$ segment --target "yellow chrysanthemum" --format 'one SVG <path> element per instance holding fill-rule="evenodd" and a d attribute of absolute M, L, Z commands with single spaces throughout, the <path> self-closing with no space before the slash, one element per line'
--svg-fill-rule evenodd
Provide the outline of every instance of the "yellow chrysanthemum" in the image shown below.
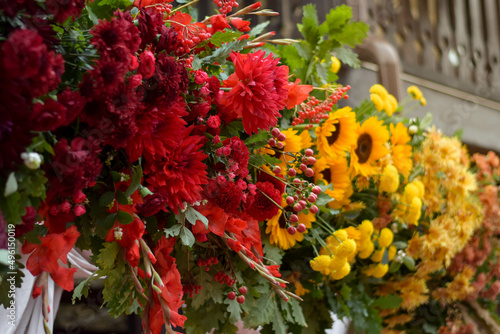
<path fill-rule="evenodd" d="M 352 176 L 361 174 L 366 177 L 377 173 L 377 168 L 375 162 L 388 154 L 389 152 L 385 145 L 389 138 L 389 133 L 386 127 L 376 117 L 372 117 L 364 121 L 357 132 L 357 139 L 356 144 L 351 151 L 351 174 Z"/>
<path fill-rule="evenodd" d="M 357 122 L 356 124 L 355 114 L 350 107 L 345 107 L 330 114 L 327 120 L 320 126 L 316 127 L 315 131 L 317 139 L 317 147 L 321 156 L 331 160 L 346 156 L 346 152 L 350 151 L 351 147 L 355 144 L 356 136 Z"/>
<path fill-rule="evenodd" d="M 379 263 L 378 264 L 369 266 L 365 271 L 365 275 L 370 276 L 377 278 L 381 278 L 382 277 L 387 273 L 389 268 L 388 264 L 382 265 L 384 264 Z"/>
<path fill-rule="evenodd" d="M 407 215 L 406 219 L 408 224 L 418 226 L 418 222 L 421 216 L 421 212 L 422 202 L 420 198 L 416 197 L 414 197 L 410 205 Z"/>
<path fill-rule="evenodd" d="M 345 257 L 333 256 L 331 258 L 330 270 L 334 271 L 340 269 L 344 266 L 347 261 L 347 258 Z"/>
<path fill-rule="evenodd" d="M 395 126 L 391 122 L 390 126 L 391 138 L 391 147 L 393 162 L 394 165 L 403 176 L 408 176 L 413 166 L 412 157 L 412 147 L 408 143 L 410 142 L 411 138 L 408 133 L 408 129 L 404 125 L 403 123 L 399 123 Z"/>
<path fill-rule="evenodd" d="M 388 116 L 390 117 L 396 111 L 398 107 L 398 103 L 396 99 L 393 95 L 389 94 L 388 94 L 386 99 L 384 101 L 384 109 Z"/>
<path fill-rule="evenodd" d="M 399 186 L 399 174 L 395 166 L 393 165 L 387 165 L 384 169 L 384 170 L 380 178 L 380 183 L 379 190 L 380 192 L 395 193 Z"/>
<path fill-rule="evenodd" d="M 302 137 L 299 135 L 297 130 L 291 128 L 280 132 L 285 133 L 286 138 L 283 142 L 284 146 L 283 149 L 274 149 L 268 146 L 261 149 L 261 153 L 267 154 L 279 159 L 283 162 L 277 164 L 284 171 L 288 170 L 285 161 L 290 161 L 294 159 L 285 153 L 290 152 L 298 152 L 304 148 L 306 148 L 302 142 Z"/>
<path fill-rule="evenodd" d="M 385 100 L 387 98 L 388 92 L 383 86 L 379 84 L 372 85 L 369 91 L 370 93 L 379 95 L 382 99 L 383 100 Z"/>
<path fill-rule="evenodd" d="M 410 96 L 414 99 L 417 100 L 421 100 L 419 99 L 423 98 L 423 95 L 420 89 L 416 86 L 412 85 L 413 86 L 408 87 L 407 91 Z"/>
<path fill-rule="evenodd" d="M 427 105 L 427 101 L 425 97 L 421 97 L 419 101 L 421 105 L 425 107 Z"/>
<path fill-rule="evenodd" d="M 331 272 L 330 277 L 331 279 L 335 280 L 339 280 L 343 278 L 349 274 L 351 269 L 350 263 L 346 262 L 343 267 L 342 267 L 339 269 Z"/>
<path fill-rule="evenodd" d="M 325 158 L 319 158 L 313 166 L 315 181 L 316 184 L 321 184 L 320 180 L 327 184 L 332 184 L 333 189 L 328 189 L 324 192 L 336 201 L 340 201 L 344 199 L 346 190 L 351 186 L 351 182 L 348 171 L 347 159 L 341 158 L 330 162 Z"/>
<path fill-rule="evenodd" d="M 381 95 L 375 94 L 370 94 L 370 98 L 372 102 L 375 106 L 376 110 L 380 112 L 384 109 L 384 102 L 380 96 Z"/>
<path fill-rule="evenodd" d="M 348 239 L 344 241 L 339 245 L 337 247 L 334 254 L 336 257 L 345 258 L 349 257 L 352 254 L 356 251 L 356 244 L 354 240 L 352 239 Z"/>
<path fill-rule="evenodd" d="M 331 67 L 331 71 L 334 73 L 338 73 L 339 69 L 340 71 L 341 64 L 340 60 L 337 58 L 333 56 L 331 58 L 332 63 Z"/>
<path fill-rule="evenodd" d="M 379 247 L 383 248 L 388 247 L 392 244 L 394 236 L 394 235 L 391 229 L 387 228 L 383 228 L 380 232 L 380 234 L 378 238 L 378 241 Z"/>
<path fill-rule="evenodd" d="M 267 221 L 266 233 L 269 234 L 269 239 L 271 243 L 276 245 L 280 248 L 286 250 L 294 246 L 298 242 L 302 241 L 304 237 L 303 233 L 298 232 L 292 235 L 287 231 L 285 216 L 284 218 L 280 209 L 276 215 Z M 298 214 L 299 220 L 298 224 L 302 223 L 307 227 L 305 228 L 310 228 L 313 221 L 315 221 L 315 216 L 311 213 L 306 214 Z M 286 211 L 290 207 L 286 207 L 286 202 L 282 201 L 282 205 Z"/>
<path fill-rule="evenodd" d="M 361 224 L 358 227 L 358 229 L 363 235 L 368 237 L 372 235 L 374 230 L 374 226 L 372 222 L 369 220 L 363 220 Z"/>
<path fill-rule="evenodd" d="M 326 255 L 319 255 L 314 258 L 314 259 L 310 261 L 310 265 L 313 270 L 316 271 L 320 272 L 324 275 L 329 275 L 331 271 L 330 269 L 331 261 L 332 261 L 330 256 Z"/>
<path fill-rule="evenodd" d="M 383 258 L 384 253 L 386 250 L 386 248 L 381 248 L 383 249 L 376 250 L 372 255 L 370 259 L 374 262 L 381 262 Z"/>
<path fill-rule="evenodd" d="M 373 253 L 374 249 L 374 243 L 369 239 L 365 239 L 363 244 L 362 249 L 358 254 L 358 257 L 362 259 L 366 259 L 367 258 Z"/>
<path fill-rule="evenodd" d="M 397 252 L 397 250 L 396 246 L 392 245 L 391 245 L 388 250 L 388 258 L 390 262 L 393 259 Z"/>

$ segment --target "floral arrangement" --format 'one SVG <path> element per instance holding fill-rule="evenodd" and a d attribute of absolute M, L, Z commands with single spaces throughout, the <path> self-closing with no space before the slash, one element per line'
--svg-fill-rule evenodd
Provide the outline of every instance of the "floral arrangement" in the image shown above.
<path fill-rule="evenodd" d="M 447 137 L 430 127 L 431 119 L 404 119 L 404 109 L 427 103 L 418 87 L 410 87 L 407 98 L 399 102 L 380 85 L 372 86 L 369 98 L 356 108 L 347 107 L 349 87 L 334 83 L 341 63 L 356 67 L 359 62 L 350 48 L 362 42 L 368 29 L 364 23 L 352 21 L 349 6 L 333 8 L 321 24 L 313 5 L 306 5 L 300 30 L 303 40 L 275 39 L 273 32 L 264 33 L 266 23 L 250 28 L 251 15 L 278 15 L 256 3 L 240 9 L 236 1 L 215 1 L 218 13 L 198 20 L 192 7 L 197 1 L 185 2 L 174 8 L 171 1 L 111 0 L 32 1 L 9 1 L 0 5 L 0 81 L 2 100 L 0 119 L 0 271 L 16 273 L 16 287 L 22 287 L 21 253 L 27 256 L 25 267 L 36 278 L 32 296 L 43 299 L 45 331 L 49 333 L 48 278 L 67 291 L 74 290 L 74 299 L 87 296 L 91 280 L 104 279 L 103 302 L 111 315 L 141 313 L 145 333 L 172 333 L 183 328 L 189 333 L 234 332 L 239 319 L 249 328 L 261 327 L 263 332 L 317 333 L 332 325 L 330 312 L 353 319 L 356 331 L 392 333 L 434 327 L 442 334 L 465 328 L 455 311 L 459 302 L 477 300 L 491 308 L 500 290 L 498 269 L 487 271 L 487 263 L 496 263 L 498 208 L 498 156 L 473 156 L 480 172 L 473 173 L 469 157 L 460 140 Z M 97 271 L 76 286 L 67 254 L 74 247 L 92 252 Z M 443 306 L 435 321 L 419 321 L 425 309 L 437 305 Z M 12 301 L 8 295 L 0 295 L 0 301 L 6 308 Z M 20 247 L 12 252 L 11 230 Z M 2 277 L 2 289 L 11 284 Z"/>

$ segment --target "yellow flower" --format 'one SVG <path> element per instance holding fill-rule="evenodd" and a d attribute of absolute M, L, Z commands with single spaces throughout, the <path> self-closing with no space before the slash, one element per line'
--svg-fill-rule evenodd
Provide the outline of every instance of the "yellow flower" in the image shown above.
<path fill-rule="evenodd" d="M 300 281 L 296 280 L 297 281 L 294 281 L 295 288 L 296 288 L 294 293 L 299 297 L 304 295 L 310 292 L 309 290 L 304 288 Z"/>
<path fill-rule="evenodd" d="M 351 151 L 351 176 L 358 175 L 360 174 L 366 177 L 376 174 L 378 168 L 375 163 L 378 160 L 386 156 L 389 152 L 385 145 L 389 138 L 389 133 L 386 127 L 376 117 L 372 117 L 364 121 L 357 132 L 357 139 L 356 144 Z"/>
<path fill-rule="evenodd" d="M 386 99 L 384 101 L 384 109 L 388 116 L 390 117 L 396 111 L 398 107 L 398 103 L 396 99 L 393 95 L 389 94 L 388 94 Z"/>
<path fill-rule="evenodd" d="M 375 94 L 370 94 L 370 98 L 372 102 L 375 106 L 376 110 L 380 112 L 381 111 L 384 109 L 384 102 L 380 96 L 381 95 Z"/>
<path fill-rule="evenodd" d="M 383 228 L 380 232 L 380 234 L 378 240 L 379 247 L 383 248 L 384 247 L 389 247 L 392 243 L 394 235 L 393 234 L 392 230 L 388 228 Z"/>
<path fill-rule="evenodd" d="M 362 236 L 370 236 L 373 234 L 374 228 L 373 223 L 369 220 L 364 220 L 358 227 L 359 231 L 364 235 Z"/>
<path fill-rule="evenodd" d="M 367 258 L 373 253 L 374 249 L 374 243 L 369 239 L 365 239 L 363 243 L 362 251 L 361 249 L 357 256 L 362 259 L 366 259 Z"/>
<path fill-rule="evenodd" d="M 421 180 L 416 179 L 411 182 L 411 183 L 415 185 L 418 189 L 418 192 L 417 197 L 421 199 L 423 199 L 425 194 L 425 187 Z"/>
<path fill-rule="evenodd" d="M 365 270 L 365 274 L 368 276 L 372 276 L 377 278 L 381 278 L 382 277 L 387 273 L 389 268 L 388 264 L 382 265 L 384 264 L 378 263 L 377 265 L 373 265 L 369 266 L 369 268 Z"/>
<path fill-rule="evenodd" d="M 282 215 L 282 211 L 279 209 L 277 215 L 267 221 L 266 233 L 269 234 L 269 239 L 272 244 L 276 245 L 280 248 L 286 250 L 294 246 L 298 242 L 302 241 L 304 237 L 303 233 L 297 232 L 295 234 L 291 235 L 287 230 L 285 217 Z M 298 224 L 300 223 L 304 224 L 306 228 L 310 228 L 313 221 L 315 221 L 315 216 L 311 213 L 306 214 L 298 214 L 299 220 Z M 282 207 L 287 211 L 291 208 L 286 206 L 286 201 L 285 203 L 283 199 L 282 203 Z"/>
<path fill-rule="evenodd" d="M 330 114 L 327 120 L 320 126 L 316 127 L 315 132 L 317 140 L 317 147 L 321 156 L 331 160 L 346 156 L 346 152 L 350 151 L 352 146 L 355 145 L 356 139 L 356 131 L 357 129 L 356 116 L 350 107 L 345 107 Z"/>
<path fill-rule="evenodd" d="M 408 224 L 418 226 L 418 222 L 421 216 L 421 212 L 422 202 L 420 198 L 416 197 L 414 197 L 410 205 L 406 219 Z"/>
<path fill-rule="evenodd" d="M 386 249 L 387 248 L 384 248 L 377 250 L 372 254 L 371 259 L 374 262 L 381 262 L 383 258 L 384 253 Z"/>
<path fill-rule="evenodd" d="M 404 124 L 400 122 L 395 126 L 391 122 L 390 126 L 391 138 L 391 147 L 393 162 L 394 165 L 403 176 L 408 176 L 413 166 L 412 157 L 412 147 L 408 143 L 410 142 L 411 138 L 408 133 L 408 131 Z"/>
<path fill-rule="evenodd" d="M 337 58 L 333 56 L 331 58 L 332 63 L 331 67 L 331 71 L 334 73 L 338 73 L 339 69 L 340 71 L 341 63 L 338 58 Z"/>
<path fill-rule="evenodd" d="M 388 250 L 388 258 L 390 262 L 393 259 L 397 252 L 397 250 L 396 246 L 392 245 L 391 245 Z"/>
<path fill-rule="evenodd" d="M 395 166 L 391 165 L 387 165 L 384 169 L 384 170 L 380 179 L 380 183 L 379 190 L 380 192 L 395 193 L 399 186 L 399 174 Z"/>
<path fill-rule="evenodd" d="M 427 101 L 425 97 L 421 97 L 419 101 L 421 105 L 425 107 L 427 105 Z"/>
<path fill-rule="evenodd" d="M 382 99 L 383 100 L 385 100 L 386 99 L 388 94 L 389 94 L 386 89 L 382 85 L 378 84 L 372 85 L 369 91 L 370 93 L 379 95 Z"/>
<path fill-rule="evenodd" d="M 408 87 L 407 91 L 410 96 L 414 99 L 417 100 L 421 100 L 419 99 L 423 98 L 423 95 L 420 89 L 416 86 L 412 85 L 413 86 Z"/>
<path fill-rule="evenodd" d="M 316 271 L 320 272 L 324 275 L 329 275 L 331 271 L 330 269 L 331 261 L 332 261 L 330 256 L 326 255 L 319 255 L 314 258 L 314 259 L 310 261 L 310 265 L 313 270 Z"/>
<path fill-rule="evenodd" d="M 344 266 L 347 261 L 347 258 L 345 257 L 333 256 L 331 258 L 330 270 L 334 271 L 340 269 Z"/>
<path fill-rule="evenodd" d="M 344 266 L 337 270 L 331 272 L 330 277 L 331 279 L 338 280 L 342 279 L 350 273 L 351 267 L 349 263 L 347 261 L 344 265 Z"/>
<path fill-rule="evenodd" d="M 405 187 L 403 195 L 403 202 L 407 204 L 411 204 L 413 198 L 418 197 L 418 195 L 420 192 L 419 187 L 413 183 L 408 183 Z"/>
<path fill-rule="evenodd" d="M 342 201 L 345 197 L 346 190 L 350 187 L 351 183 L 350 177 L 349 177 L 347 161 L 345 158 L 340 158 L 334 161 L 329 161 L 325 158 L 322 157 L 316 161 L 313 167 L 314 172 L 315 184 L 321 184 L 321 180 L 326 184 L 332 184 L 334 190 L 328 189 L 324 192 L 336 201 Z"/>
<path fill-rule="evenodd" d="M 356 251 L 356 244 L 354 240 L 352 239 L 348 239 L 344 241 L 339 245 L 338 245 L 334 254 L 339 257 L 343 258 L 347 258 L 348 257 Z"/>

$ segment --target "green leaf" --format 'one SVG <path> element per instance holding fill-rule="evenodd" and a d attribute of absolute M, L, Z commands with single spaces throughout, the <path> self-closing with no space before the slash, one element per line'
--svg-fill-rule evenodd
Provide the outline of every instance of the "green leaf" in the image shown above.
<path fill-rule="evenodd" d="M 257 298 L 256 303 L 252 305 L 247 313 L 248 314 L 245 320 L 245 324 L 251 328 L 255 328 L 262 325 L 270 322 L 272 314 L 279 311 L 276 310 L 274 301 L 275 297 L 274 293 L 267 293 L 269 294 L 264 294 Z"/>
<path fill-rule="evenodd" d="M 345 47 L 340 47 L 332 50 L 336 57 L 340 60 L 342 64 L 345 64 L 351 67 L 356 69 L 360 68 L 360 61 L 357 54 L 352 51 L 352 49 Z"/>
<path fill-rule="evenodd" d="M 138 165 L 137 165 L 133 174 L 132 173 L 130 184 L 128 188 L 125 193 L 125 197 L 130 197 L 139 187 L 141 185 L 141 181 L 143 174 L 142 168 L 140 164 Z"/>
<path fill-rule="evenodd" d="M 117 190 L 116 195 L 116 199 L 119 204 L 123 205 L 127 205 L 129 204 L 127 196 L 121 191 L 119 190 Z"/>
<path fill-rule="evenodd" d="M 18 184 L 14 172 L 11 172 L 8 177 L 7 180 L 5 187 L 4 194 L 5 197 L 7 197 L 14 193 L 18 190 Z"/>
<path fill-rule="evenodd" d="M 309 4 L 303 7 L 303 13 L 302 24 L 297 25 L 299 30 L 304 37 L 304 38 L 311 46 L 314 49 L 320 40 L 321 37 L 318 25 L 318 19 L 316 10 L 315 5 Z"/>
<path fill-rule="evenodd" d="M 277 312 L 278 308 L 275 297 L 273 300 L 275 310 L 277 311 L 273 312 L 272 321 L 272 325 L 274 333 L 281 334 L 287 334 L 287 329 L 284 322 L 281 312 Z"/>
<path fill-rule="evenodd" d="M 223 43 L 231 42 L 232 41 L 236 39 L 242 35 L 240 32 L 238 32 L 231 30 L 228 30 L 224 31 L 219 31 L 212 35 L 211 40 L 210 38 L 211 43 L 218 47 L 221 47 Z"/>
<path fill-rule="evenodd" d="M 388 248 L 387 247 L 384 251 L 381 263 L 383 265 L 388 264 L 389 262 Z"/>
<path fill-rule="evenodd" d="M 100 251 L 96 262 L 99 267 L 103 270 L 107 270 L 111 269 L 115 267 L 115 261 L 120 250 L 120 245 L 116 242 L 105 242 L 104 247 Z"/>
<path fill-rule="evenodd" d="M 241 316 L 240 316 L 242 311 L 241 309 L 241 305 L 238 303 L 236 299 L 234 300 L 230 300 L 226 298 L 225 302 L 223 303 L 228 305 L 227 310 L 229 313 L 229 321 L 230 323 L 234 323 L 240 320 Z"/>
<path fill-rule="evenodd" d="M 390 263 L 389 270 L 387 270 L 391 273 L 397 272 L 400 268 L 401 267 L 401 263 L 399 262 L 394 261 Z"/>
<path fill-rule="evenodd" d="M 92 275 L 87 278 L 81 282 L 74 288 L 73 293 L 72 300 L 72 304 L 75 304 L 77 297 L 80 301 L 81 300 L 83 295 L 86 299 L 88 296 L 89 288 L 89 284 L 91 280 L 95 279 L 95 275 Z"/>
<path fill-rule="evenodd" d="M 347 284 L 343 284 L 340 292 L 341 292 L 342 297 L 347 300 L 348 298 L 349 300 L 350 296 L 352 290 Z"/>
<path fill-rule="evenodd" d="M 282 161 L 280 159 L 273 157 L 270 156 L 266 154 L 263 154 L 262 157 L 267 163 L 272 165 L 281 163 Z"/>
<path fill-rule="evenodd" d="M 431 126 L 433 121 L 433 117 L 431 113 L 429 111 L 420 121 L 420 128 L 425 130 Z"/>
<path fill-rule="evenodd" d="M 286 253 L 278 247 L 270 244 L 269 240 L 267 237 L 263 237 L 262 240 L 263 249 L 265 257 L 266 258 L 270 260 L 275 264 L 281 265 L 282 261 L 282 257 Z"/>
<path fill-rule="evenodd" d="M 414 270 L 415 268 L 415 260 L 413 258 L 409 257 L 403 257 L 403 262 L 406 267 L 410 270 Z"/>
<path fill-rule="evenodd" d="M 208 219 L 195 209 L 193 207 L 189 206 L 188 207 L 185 212 L 185 217 L 192 225 L 196 225 L 197 220 L 199 220 L 203 223 L 206 228 L 208 228 L 208 223 L 209 223 Z"/>
<path fill-rule="evenodd" d="M 182 244 L 188 246 L 188 247 L 192 247 L 193 246 L 195 242 L 195 238 L 193 234 L 189 229 L 184 226 L 182 226 L 179 236 L 181 238 Z"/>
<path fill-rule="evenodd" d="M 393 242 L 392 245 L 393 245 L 398 249 L 405 249 L 407 247 L 407 243 L 403 241 L 395 241 L 397 242 Z"/>
<path fill-rule="evenodd" d="M 256 36 L 262 33 L 266 27 L 270 24 L 271 21 L 267 20 L 254 26 L 249 33 L 249 34 L 251 37 Z"/>
<path fill-rule="evenodd" d="M 112 177 L 114 183 L 120 182 L 122 177 L 121 174 L 115 171 L 111 171 L 110 173 Z"/>
<path fill-rule="evenodd" d="M 105 218 L 103 222 L 103 228 L 107 230 L 109 230 L 115 224 L 117 217 L 117 213 L 112 213 Z"/>
<path fill-rule="evenodd" d="M 117 216 L 116 216 L 119 223 L 124 224 L 129 224 L 134 220 L 133 216 L 129 213 L 124 211 L 120 211 L 120 209 L 117 213 Z"/>
<path fill-rule="evenodd" d="M 290 304 L 292 312 L 292 314 L 295 320 L 295 323 L 299 324 L 300 326 L 307 327 L 307 323 L 304 316 L 302 308 L 300 304 L 296 299 L 290 298 L 288 303 Z"/>
<path fill-rule="evenodd" d="M 179 224 L 176 224 L 172 226 L 172 227 L 164 229 L 165 235 L 167 238 L 170 237 L 174 237 L 178 236 L 180 232 L 183 225 Z"/>
<path fill-rule="evenodd" d="M 253 144 L 260 143 L 267 143 L 267 142 L 270 137 L 269 132 L 264 130 L 261 130 L 261 131 L 253 135 L 245 140 L 245 144 L 247 147 Z"/>
<path fill-rule="evenodd" d="M 90 6 L 86 6 L 85 8 L 86 8 L 88 15 L 89 18 L 92 22 L 95 25 L 99 24 L 99 22 L 98 18 L 92 10 Z"/>
<path fill-rule="evenodd" d="M 106 192 L 102 195 L 101 196 L 99 200 L 99 206 L 101 207 L 105 207 L 112 203 L 115 198 L 115 195 L 113 191 L 110 191 Z"/>
<path fill-rule="evenodd" d="M 403 300 L 401 297 L 394 295 L 389 295 L 378 298 L 374 301 L 372 305 L 373 306 L 379 307 L 383 309 L 394 309 L 398 307 L 399 307 Z"/>

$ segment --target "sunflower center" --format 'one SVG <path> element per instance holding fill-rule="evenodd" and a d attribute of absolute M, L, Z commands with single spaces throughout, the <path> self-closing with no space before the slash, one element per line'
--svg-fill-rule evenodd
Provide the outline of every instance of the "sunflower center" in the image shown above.
<path fill-rule="evenodd" d="M 369 158 L 371 154 L 372 150 L 373 143 L 372 139 L 370 135 L 366 133 L 364 133 L 358 138 L 357 145 L 355 152 L 358 157 L 359 161 L 359 163 L 365 163 Z"/>
<path fill-rule="evenodd" d="M 285 229 L 286 229 L 286 226 L 287 222 L 285 216 L 285 212 L 293 212 L 293 208 L 291 206 L 287 205 L 284 209 L 283 213 L 280 215 L 279 220 L 279 224 L 280 228 Z"/>
<path fill-rule="evenodd" d="M 332 179 L 331 181 L 331 169 L 329 168 L 324 169 L 326 170 L 321 171 L 321 173 L 323 176 L 324 180 L 328 182 L 329 183 L 331 183 Z"/>
<path fill-rule="evenodd" d="M 282 150 L 275 148 L 274 150 L 273 148 L 274 154 L 272 154 L 272 157 L 279 159 L 281 159 L 283 152 L 282 154 Z"/>
<path fill-rule="evenodd" d="M 327 138 L 328 143 L 330 146 L 332 145 L 338 140 L 340 132 L 340 128 L 341 126 L 339 121 L 335 126 L 336 130 L 328 137 Z"/>

